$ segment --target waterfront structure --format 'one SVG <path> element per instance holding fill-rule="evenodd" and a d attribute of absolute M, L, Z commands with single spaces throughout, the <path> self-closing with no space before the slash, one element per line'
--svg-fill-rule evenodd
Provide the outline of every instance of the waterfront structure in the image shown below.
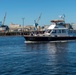
<path fill-rule="evenodd" d="M 0 28 L 0 32 L 4 32 L 9 31 L 9 27 L 6 25 L 1 25 Z"/>
<path fill-rule="evenodd" d="M 21 31 L 22 28 L 20 24 L 16 24 L 10 23 L 9 27 L 11 32 L 16 31 L 18 31 L 20 29 Z"/>
<path fill-rule="evenodd" d="M 10 28 L 20 28 L 22 26 L 20 24 L 16 24 L 10 23 L 9 29 Z"/>
<path fill-rule="evenodd" d="M 23 25 L 10 23 L 9 27 L 11 32 L 18 31 L 25 31 L 23 32 L 28 31 L 34 31 L 34 28 L 36 28 L 32 25 L 25 25 L 27 26 Z"/>
<path fill-rule="evenodd" d="M 76 29 L 76 23 L 71 23 L 72 26 L 75 31 Z"/>

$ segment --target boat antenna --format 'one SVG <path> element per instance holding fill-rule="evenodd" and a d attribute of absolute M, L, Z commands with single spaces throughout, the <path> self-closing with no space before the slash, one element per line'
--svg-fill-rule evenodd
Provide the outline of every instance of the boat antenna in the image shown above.
<path fill-rule="evenodd" d="M 65 21 L 65 14 L 61 15 L 63 16 L 63 20 Z"/>
<path fill-rule="evenodd" d="M 64 14 L 60 16 L 61 19 L 65 21 L 65 14 Z"/>

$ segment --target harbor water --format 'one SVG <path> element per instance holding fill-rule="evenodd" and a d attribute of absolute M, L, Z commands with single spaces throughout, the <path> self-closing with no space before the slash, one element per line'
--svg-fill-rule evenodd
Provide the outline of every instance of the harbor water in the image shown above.
<path fill-rule="evenodd" d="M 68 42 L 61 42 L 39 43 L 24 43 L 25 40 L 24 37 L 20 36 L 2 36 L 4 37 L 0 37 L 0 75 L 76 75 L 76 41 Z"/>

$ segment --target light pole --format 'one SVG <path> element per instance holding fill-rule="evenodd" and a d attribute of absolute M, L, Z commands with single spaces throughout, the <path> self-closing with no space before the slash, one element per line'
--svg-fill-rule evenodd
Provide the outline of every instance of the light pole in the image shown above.
<path fill-rule="evenodd" d="M 23 24 L 23 36 L 24 34 L 24 19 L 26 18 L 22 18 Z"/>

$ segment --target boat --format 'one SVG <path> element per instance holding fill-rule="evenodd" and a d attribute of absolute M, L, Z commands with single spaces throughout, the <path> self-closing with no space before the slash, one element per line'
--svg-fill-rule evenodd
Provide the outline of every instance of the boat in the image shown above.
<path fill-rule="evenodd" d="M 64 20 L 52 20 L 51 22 L 53 23 L 47 28 L 43 34 L 38 34 L 32 33 L 29 35 L 24 35 L 24 37 L 26 41 L 24 42 L 55 42 L 60 41 L 58 42 L 65 41 L 71 41 L 69 40 L 73 41 L 71 40 L 76 40 L 76 36 L 72 33 L 74 32 L 70 32 L 70 30 L 67 26 L 66 28 L 66 24 Z"/>

